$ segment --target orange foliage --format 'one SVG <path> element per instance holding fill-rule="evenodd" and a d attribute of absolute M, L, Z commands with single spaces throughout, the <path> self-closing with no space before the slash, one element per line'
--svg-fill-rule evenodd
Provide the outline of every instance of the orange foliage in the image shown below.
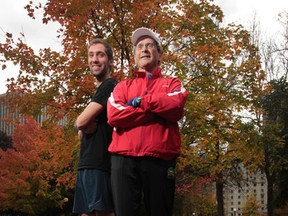
<path fill-rule="evenodd" d="M 225 28 L 221 27 L 223 14 L 219 7 L 213 4 L 212 0 L 195 1 L 191 0 L 176 1 L 170 0 L 146 1 L 128 1 L 118 0 L 110 1 L 90 0 L 85 2 L 78 0 L 48 0 L 44 6 L 38 1 L 31 0 L 26 7 L 29 16 L 33 17 L 38 10 L 44 10 L 43 23 L 55 21 L 61 25 L 57 32 L 62 40 L 63 51 L 58 53 L 50 49 L 41 49 L 37 53 L 21 39 L 15 42 L 12 35 L 8 33 L 6 43 L 0 44 L 0 51 L 5 57 L 3 63 L 10 61 L 20 65 L 21 70 L 17 79 L 8 82 L 9 93 L 18 97 L 12 97 L 10 107 L 18 110 L 23 113 L 36 117 L 45 106 L 45 114 L 52 116 L 49 124 L 42 128 L 32 128 L 40 133 L 31 135 L 23 133 L 21 137 L 25 137 L 25 153 L 29 155 L 29 160 L 22 155 L 20 159 L 25 165 L 25 174 L 38 181 L 41 189 L 37 194 L 46 194 L 51 180 L 55 180 L 56 189 L 60 184 L 70 188 L 72 178 L 67 170 L 73 161 L 68 143 L 76 143 L 75 133 L 65 133 L 55 125 L 63 116 L 67 117 L 67 126 L 72 127 L 76 117 L 82 110 L 94 91 L 93 81 L 87 67 L 87 42 L 94 37 L 105 38 L 114 47 L 114 75 L 121 80 L 133 75 L 133 53 L 130 39 L 132 31 L 141 26 L 149 27 L 157 32 L 163 40 L 164 53 L 161 66 L 167 75 L 179 76 L 190 93 L 187 103 L 185 117 L 181 123 L 183 139 L 183 151 L 179 166 L 186 176 L 191 177 L 191 171 L 202 171 L 198 175 L 213 179 L 220 173 L 228 171 L 237 159 L 248 160 L 245 154 L 249 149 L 248 140 L 258 141 L 251 138 L 256 132 L 249 133 L 241 118 L 241 111 L 248 110 L 254 115 L 260 116 L 261 112 L 258 108 L 258 97 L 262 92 L 265 75 L 261 68 L 257 50 L 249 40 L 250 35 L 241 26 L 231 25 Z M 252 158 L 257 158 L 259 153 L 257 149 L 250 152 Z M 9 151 L 9 154 L 21 155 L 19 152 Z M 186 179 L 181 183 L 189 185 L 189 181 Z M 17 146 L 21 150 L 20 137 Z"/>
<path fill-rule="evenodd" d="M 61 197 L 61 190 L 67 190 L 72 187 L 74 187 L 75 177 L 74 173 L 72 172 L 73 164 L 71 164 L 72 160 L 71 148 L 73 143 L 67 143 L 64 138 L 63 129 L 57 126 L 48 130 L 42 129 L 38 123 L 31 118 L 27 118 L 25 124 L 19 125 L 15 128 L 15 132 L 13 136 L 14 144 L 14 149 L 9 149 L 5 152 L 1 150 L 0 155 L 0 180 L 2 184 L 0 191 L 0 209 L 12 209 L 32 214 L 35 209 L 41 210 L 43 203 L 40 205 L 40 200 L 49 203 L 57 202 Z M 55 181 L 55 185 L 50 183 Z"/>

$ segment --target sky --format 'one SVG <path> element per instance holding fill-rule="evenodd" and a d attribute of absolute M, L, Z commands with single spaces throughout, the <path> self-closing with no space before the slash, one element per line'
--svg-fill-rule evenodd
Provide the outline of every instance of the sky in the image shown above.
<path fill-rule="evenodd" d="M 61 41 L 57 37 L 57 30 L 60 26 L 56 23 L 51 23 L 46 25 L 42 24 L 42 19 L 43 15 L 40 11 L 36 15 L 36 19 L 33 19 L 28 16 L 25 8 L 24 10 L 25 5 L 28 4 L 29 0 L 0 0 L 1 4 L 0 9 L 0 43 L 5 42 L 5 32 L 13 33 L 13 38 L 19 38 L 22 31 L 25 35 L 25 40 L 28 45 L 32 46 L 35 52 L 42 48 L 50 47 L 52 49 L 56 51 L 61 51 Z M 18 73 L 19 67 L 15 67 L 12 63 L 6 65 L 8 66 L 4 71 L 0 66 L 0 94 L 5 93 L 7 89 L 6 86 L 6 79 L 12 77 L 16 77 Z M 45 2 L 45 0 L 41 0 L 41 2 Z"/>
<path fill-rule="evenodd" d="M 43 25 L 41 19 L 42 15 L 41 12 L 37 12 L 36 19 L 34 20 L 29 17 L 24 7 L 30 0 L 1 0 L 0 15 L 0 43 L 5 42 L 5 32 L 9 32 L 13 34 L 14 37 L 20 37 L 20 32 L 24 32 L 26 42 L 36 51 L 41 48 L 50 47 L 52 50 L 61 51 L 60 41 L 56 38 L 58 26 L 58 23 L 51 23 L 47 25 Z M 248 29 L 253 19 L 254 15 L 256 16 L 256 20 L 259 22 L 262 32 L 266 33 L 272 37 L 276 37 L 282 29 L 277 19 L 277 15 L 284 11 L 288 12 L 288 0 L 214 0 L 214 3 L 220 6 L 224 14 L 224 25 L 233 22 L 237 24 L 241 24 Z M 18 75 L 18 67 L 13 66 L 12 64 L 7 64 L 8 68 L 3 71 L 0 67 L 0 94 L 5 93 L 6 91 L 6 82 L 7 78 L 14 77 Z M 45 0 L 40 1 L 45 3 Z"/>
<path fill-rule="evenodd" d="M 247 28 L 251 25 L 254 15 L 256 16 L 256 19 L 259 23 L 261 27 L 261 31 L 268 34 L 273 37 L 273 36 L 277 36 L 279 32 L 278 32 L 281 27 L 280 23 L 276 20 L 279 19 L 278 14 L 285 11 L 288 12 L 288 0 L 214 0 L 214 3 L 220 6 L 224 14 L 225 18 L 224 23 L 229 23 L 234 22 L 238 24 L 242 24 L 243 26 Z"/>

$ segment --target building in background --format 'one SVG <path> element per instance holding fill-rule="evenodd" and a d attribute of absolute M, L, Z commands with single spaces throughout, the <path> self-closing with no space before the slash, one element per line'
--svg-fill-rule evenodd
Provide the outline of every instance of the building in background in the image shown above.
<path fill-rule="evenodd" d="M 5 98 L 6 94 L 1 94 L 0 97 L 0 130 L 4 132 L 8 135 L 12 135 L 14 131 L 14 125 L 9 121 L 7 121 L 8 117 L 13 121 L 16 121 L 20 123 L 21 124 L 23 124 L 25 119 L 24 118 L 19 112 L 20 111 L 16 110 L 12 113 L 7 105 L 7 103 L 5 100 Z M 47 107 L 44 106 L 41 110 L 40 114 L 36 117 L 36 121 L 40 124 L 42 124 L 44 121 L 49 119 L 49 117 L 46 113 L 45 115 Z M 65 116 L 63 119 L 59 120 L 58 125 L 64 126 L 67 122 L 67 118 Z"/>
<path fill-rule="evenodd" d="M 7 122 L 7 117 L 8 119 L 9 115 L 14 115 L 11 117 L 15 120 L 17 119 L 22 123 L 24 122 L 24 118 L 22 116 L 22 119 L 20 115 L 17 111 L 13 113 L 11 113 L 10 109 L 9 109 L 5 100 L 5 98 L 6 94 L 1 94 L 0 97 L 0 130 L 4 132 L 8 135 L 12 135 L 14 130 L 14 127 L 12 123 Z"/>
<path fill-rule="evenodd" d="M 267 183 L 265 174 L 262 172 L 249 173 L 245 168 L 242 168 L 244 179 L 243 183 L 242 183 L 241 187 L 232 187 L 224 186 L 224 203 L 225 211 L 227 216 L 234 216 L 247 215 L 244 211 L 243 207 L 247 204 L 248 200 L 255 200 L 258 208 L 258 212 L 264 215 L 267 215 Z"/>

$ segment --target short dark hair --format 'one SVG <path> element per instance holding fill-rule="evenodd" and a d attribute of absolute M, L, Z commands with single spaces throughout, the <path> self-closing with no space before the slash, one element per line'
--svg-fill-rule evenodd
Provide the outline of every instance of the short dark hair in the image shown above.
<path fill-rule="evenodd" d="M 113 60 L 113 50 L 111 46 L 104 40 L 100 38 L 95 38 L 91 40 L 88 45 L 88 50 L 92 45 L 96 44 L 100 44 L 104 45 L 106 54 L 108 56 L 108 60 Z"/>

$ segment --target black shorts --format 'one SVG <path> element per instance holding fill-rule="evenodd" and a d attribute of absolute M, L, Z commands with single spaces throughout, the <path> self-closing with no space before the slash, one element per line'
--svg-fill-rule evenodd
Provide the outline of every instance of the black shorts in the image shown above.
<path fill-rule="evenodd" d="M 93 213 L 98 211 L 103 212 L 110 212 L 114 211 L 113 204 L 111 188 L 110 174 L 107 172 L 95 169 L 84 169 L 78 171 L 77 176 L 75 190 L 73 210 L 73 213 Z"/>

